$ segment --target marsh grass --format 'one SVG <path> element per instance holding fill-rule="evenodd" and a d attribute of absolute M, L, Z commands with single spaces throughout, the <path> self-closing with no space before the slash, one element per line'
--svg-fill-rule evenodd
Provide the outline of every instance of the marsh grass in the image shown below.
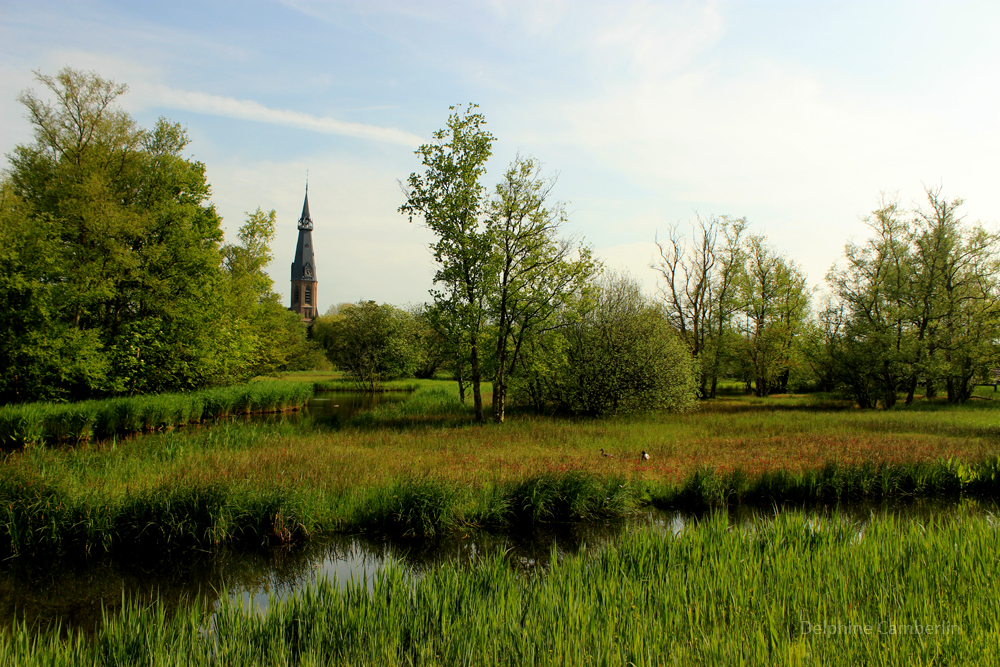
<path fill-rule="evenodd" d="M 369 588 L 364 578 L 340 583 L 322 580 L 294 595 L 271 599 L 265 613 L 226 596 L 215 611 L 196 603 L 169 617 L 160 605 L 130 606 L 106 623 L 90 641 L 72 632 L 66 641 L 20 624 L 0 636 L 0 665 L 140 664 L 233 665 L 482 665 L 736 665 L 986 665 L 1000 662 L 994 582 L 1000 573 L 998 528 L 990 517 L 966 516 L 922 523 L 877 514 L 862 524 L 836 519 L 819 521 L 793 511 L 736 531 L 720 515 L 692 525 L 677 536 L 648 530 L 634 531 L 598 554 L 555 558 L 543 576 L 519 576 L 501 556 L 485 558 L 470 565 L 443 564 L 414 575 L 398 564 L 379 570 Z"/>
<path fill-rule="evenodd" d="M 313 392 L 307 384 L 277 382 L 256 382 L 241 386 L 219 388 L 179 394 L 164 394 L 71 403 L 38 403 L 0 406 L 0 441 L 9 447 L 58 442 L 85 442 L 95 436 L 102 439 L 136 432 L 162 430 L 210 419 L 261 412 L 274 412 L 301 407 Z"/>
<path fill-rule="evenodd" d="M 964 462 L 953 459 L 930 462 L 890 463 L 865 463 L 847 466 L 831 463 L 821 468 L 792 473 L 784 470 L 769 471 L 755 476 L 748 475 L 741 469 L 720 473 L 704 468 L 697 469 L 679 485 L 667 484 L 653 487 L 651 501 L 660 507 L 696 510 L 738 504 L 765 506 L 787 503 L 823 503 L 847 501 L 881 501 L 887 499 L 942 497 L 956 498 L 966 496 L 1000 499 L 1000 457 L 993 456 L 977 462 Z"/>
<path fill-rule="evenodd" d="M 340 531 L 429 538 L 473 526 L 502 530 L 526 530 L 540 524 L 616 518 L 631 515 L 647 504 L 696 512 L 736 504 L 766 508 L 786 504 L 878 502 L 914 498 L 1000 498 L 1000 460 L 995 458 L 977 463 L 943 462 L 892 466 L 828 467 L 798 474 L 770 473 L 751 478 L 739 471 L 719 475 L 700 468 L 679 484 L 611 476 L 602 477 L 577 471 L 542 473 L 475 486 L 429 476 L 407 476 L 333 495 L 290 483 L 279 485 L 248 484 L 240 480 L 158 485 L 103 497 L 87 489 L 70 489 L 42 469 L 33 475 L 8 472 L 0 476 L 0 554 L 16 559 L 107 553 L 123 557 L 148 550 L 205 547 L 227 543 L 286 544 L 307 539 L 313 532 Z"/>
<path fill-rule="evenodd" d="M 379 428 L 394 429 L 421 427 L 440 427 L 454 425 L 467 425 L 471 423 L 473 412 L 470 406 L 461 402 L 456 392 L 449 387 L 436 386 L 432 384 L 423 386 L 406 401 L 380 404 L 373 409 L 356 413 L 347 421 L 350 427 L 365 429 Z"/>
<path fill-rule="evenodd" d="M 62 448 L 29 447 L 6 455 L 0 468 L 0 556 L 23 558 L 36 554 L 127 553 L 130 544 L 167 548 L 245 540 L 259 543 L 295 541 L 320 530 L 434 536 L 473 525 L 501 529 L 545 523 L 623 516 L 646 504 L 696 511 L 737 502 L 767 507 L 789 503 L 867 502 L 922 497 L 1000 497 L 996 407 L 966 406 L 943 410 L 910 409 L 874 413 L 842 408 L 814 409 L 808 398 L 792 397 L 763 401 L 721 399 L 695 414 L 641 416 L 624 419 L 558 419 L 517 414 L 502 425 L 476 425 L 451 384 L 425 380 L 407 401 L 380 406 L 333 428 L 311 422 L 243 423 L 222 421 L 207 429 L 153 433 Z M 280 395 L 249 401 L 221 392 L 200 404 L 228 414 L 279 401 Z M 647 462 L 638 458 L 641 449 L 652 454 Z M 615 458 L 600 456 L 602 447 Z"/>

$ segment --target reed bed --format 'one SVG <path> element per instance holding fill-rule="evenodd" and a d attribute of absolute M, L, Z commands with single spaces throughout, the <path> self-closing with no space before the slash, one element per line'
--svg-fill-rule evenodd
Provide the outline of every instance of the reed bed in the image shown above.
<path fill-rule="evenodd" d="M 301 383 L 273 381 L 251 383 L 246 385 L 210 389 L 187 393 L 149 395 L 69 403 L 37 403 L 0 406 L 0 442 L 10 446 L 21 446 L 55 442 L 84 442 L 94 438 L 102 439 L 132 433 L 167 429 L 205 420 L 244 414 L 281 411 L 301 407 L 312 394 L 312 388 Z"/>
<path fill-rule="evenodd" d="M 945 410 L 926 404 L 887 413 L 852 410 L 825 397 L 720 400 L 691 415 L 646 415 L 627 419 L 562 419 L 513 414 L 504 425 L 475 425 L 452 383 L 420 381 L 421 388 L 404 402 L 385 404 L 333 426 L 301 420 L 264 423 L 221 422 L 208 429 L 150 433 L 123 440 L 112 439 L 60 448 L 30 447 L 4 455 L 0 464 L 0 557 L 28 558 L 33 554 L 125 553 L 141 544 L 165 548 L 249 540 L 264 542 L 295 541 L 321 530 L 431 536 L 478 526 L 504 530 L 541 523 L 624 516 L 647 504 L 695 511 L 728 504 L 828 503 L 938 496 L 1000 498 L 997 409 L 991 400 Z M 253 383 L 262 390 L 250 400 L 219 390 L 202 403 L 217 414 L 281 406 L 282 394 L 266 395 L 266 383 Z M 652 454 L 648 462 L 637 456 L 642 449 Z M 309 382 L 294 385 L 308 393 Z"/>
<path fill-rule="evenodd" d="M 668 484 L 651 487 L 651 502 L 664 508 L 703 509 L 738 504 L 765 506 L 786 503 L 815 503 L 873 501 L 892 499 L 971 496 L 985 498 L 1000 498 L 1000 457 L 990 456 L 980 461 L 964 462 L 953 459 L 924 462 L 891 463 L 885 462 L 844 465 L 830 463 L 819 469 L 811 469 L 793 473 L 783 470 L 771 471 L 752 476 L 739 469 L 721 473 L 708 469 L 698 469 L 680 484 Z"/>
<path fill-rule="evenodd" d="M 333 495 L 292 478 L 281 484 L 260 484 L 253 480 L 218 478 L 180 484 L 168 480 L 146 487 L 126 485 L 117 492 L 67 484 L 57 471 L 41 467 L 32 474 L 9 469 L 0 472 L 0 557 L 19 559 L 107 554 L 124 557 L 151 549 L 201 548 L 229 543 L 284 544 L 303 540 L 317 532 L 356 532 L 428 538 L 476 527 L 503 530 L 526 530 L 540 524 L 627 517 L 647 504 L 695 512 L 737 504 L 769 508 L 784 504 L 877 502 L 918 498 L 1000 498 L 1000 459 L 994 458 L 975 463 L 939 462 L 845 468 L 834 466 L 798 474 L 767 474 L 752 478 L 738 472 L 719 476 L 701 469 L 679 484 L 611 476 L 602 477 L 577 471 L 540 473 L 477 486 L 426 476 L 404 476 L 382 485 L 364 486 Z"/>
<path fill-rule="evenodd" d="M 415 576 L 397 564 L 380 571 L 369 587 L 362 577 L 343 586 L 325 580 L 295 595 L 272 600 L 264 613 L 225 596 L 215 611 L 196 604 L 170 617 L 160 605 L 132 606 L 106 622 L 92 640 L 73 633 L 64 641 L 54 632 L 19 625 L 0 637 L 0 665 L 138 664 L 157 665 L 610 665 L 983 665 L 1000 663 L 1000 633 L 995 582 L 1000 573 L 1000 535 L 992 517 L 963 516 L 920 524 L 877 514 L 861 525 L 836 519 L 819 521 L 800 513 L 787 513 L 738 531 L 717 516 L 690 526 L 677 536 L 648 529 L 632 532 L 598 554 L 568 557 L 537 576 L 518 575 L 501 557 L 486 558 L 469 566 L 445 563 Z"/>

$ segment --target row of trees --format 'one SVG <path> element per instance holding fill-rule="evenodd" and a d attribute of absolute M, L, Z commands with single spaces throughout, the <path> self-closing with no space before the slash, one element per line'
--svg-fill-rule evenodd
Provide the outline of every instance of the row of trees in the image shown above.
<path fill-rule="evenodd" d="M 745 218 L 698 218 L 690 234 L 671 228 L 653 267 L 662 277 L 662 299 L 652 303 L 628 277 L 605 275 L 587 246 L 560 236 L 566 208 L 551 197 L 555 182 L 533 158 L 517 155 L 492 190 L 483 183 L 494 140 L 475 106 L 452 110 L 445 128 L 417 150 L 424 170 L 406 180 L 400 212 L 427 225 L 436 234 L 433 303 L 411 312 L 369 302 L 344 305 L 317 319 L 312 341 L 298 317 L 282 307 L 265 270 L 271 259 L 275 212 L 249 213 L 236 242 L 225 246 L 202 164 L 183 156 L 189 141 L 183 128 L 162 119 L 151 129 L 142 128 L 115 103 L 126 87 L 67 68 L 54 77 L 38 75 L 52 101 L 28 91 L 19 96 L 34 127 L 34 141 L 13 149 L 0 188 L 0 400 L 13 401 L 151 392 L 237 382 L 254 375 L 327 363 L 320 350 L 370 390 L 388 376 L 429 377 L 447 365 L 457 377 L 462 398 L 470 386 L 478 420 L 485 420 L 482 381 L 493 381 L 492 419 L 503 422 L 509 401 L 591 415 L 658 407 L 684 409 L 696 395 L 715 397 L 720 377 L 739 377 L 761 397 L 810 380 L 822 389 L 847 389 L 864 407 L 913 401 L 918 387 L 963 402 L 994 365 L 1000 324 L 997 235 L 961 220 L 961 203 L 928 189 L 926 206 L 908 210 L 888 199 L 868 218 L 872 239 L 846 248 L 845 261 L 827 276 L 833 294 L 816 316 L 802 270 L 749 229 Z"/>
<path fill-rule="evenodd" d="M 67 67 L 53 77 L 36 75 L 51 97 L 49 101 L 28 90 L 19 97 L 34 128 L 34 141 L 17 147 L 8 155 L 9 167 L 0 180 L 0 397 L 5 401 L 84 397 L 183 389 L 236 382 L 261 373 L 322 360 L 297 318 L 281 307 L 266 272 L 274 230 L 274 212 L 249 214 L 236 245 L 224 245 L 218 214 L 208 200 L 210 192 L 203 164 L 183 156 L 189 140 L 182 127 L 160 119 L 152 129 L 142 128 L 116 103 L 127 87 Z"/>
<path fill-rule="evenodd" d="M 828 278 L 834 292 L 834 301 L 819 314 L 819 325 L 822 341 L 816 361 L 828 384 L 839 383 L 848 388 L 862 407 L 875 406 L 892 407 L 901 393 L 907 405 L 912 403 L 919 383 L 925 385 L 925 396 L 934 397 L 942 388 L 951 402 L 963 402 L 971 397 L 975 382 L 987 380 L 997 362 L 997 344 L 1000 339 L 1000 257 L 997 252 L 1000 238 L 977 224 L 965 224 L 958 211 L 963 201 L 944 199 L 939 189 L 928 189 L 926 205 L 907 211 L 896 200 L 888 199 L 866 220 L 874 235 L 863 244 L 848 244 L 843 265 L 832 270 Z"/>
<path fill-rule="evenodd" d="M 659 259 L 651 266 L 660 274 L 663 303 L 671 322 L 687 343 L 693 356 L 699 363 L 699 391 L 702 396 L 715 397 L 720 376 L 742 377 L 748 390 L 753 389 L 758 396 L 787 391 L 791 375 L 798 362 L 798 339 L 806 330 L 810 309 L 810 296 L 803 272 L 796 264 L 774 250 L 762 235 L 748 235 L 746 218 L 711 217 L 697 220 L 688 239 L 677 226 L 671 227 L 667 241 L 657 240 Z"/>
<path fill-rule="evenodd" d="M 384 379 L 409 375 L 428 377 L 447 366 L 458 380 L 462 401 L 471 386 L 476 418 L 486 420 L 482 390 L 484 378 L 492 382 L 492 419 L 501 423 L 511 400 L 536 408 L 597 415 L 655 408 L 685 409 L 695 401 L 694 362 L 661 307 L 647 299 L 636 282 L 626 277 L 603 275 L 589 248 L 558 236 L 566 217 L 564 205 L 551 197 L 555 179 L 542 173 L 538 161 L 518 154 L 491 192 L 482 182 L 494 139 L 474 105 L 460 111 L 453 108 L 446 127 L 434 134 L 435 141 L 417 149 L 425 172 L 412 174 L 403 187 L 408 199 L 399 212 L 424 222 L 437 236 L 432 248 L 438 266 L 432 303 L 410 312 L 372 302 L 340 305 L 315 321 L 314 337 L 324 345 L 331 360 L 367 389 L 375 389 Z"/>
<path fill-rule="evenodd" d="M 886 202 L 867 220 L 875 235 L 865 245 L 847 245 L 844 262 L 827 276 L 833 292 L 818 316 L 812 313 L 813 294 L 800 267 L 749 230 L 746 218 L 698 218 L 690 234 L 672 226 L 653 267 L 662 277 L 662 300 L 652 304 L 629 278 L 605 276 L 587 248 L 558 237 L 566 210 L 550 198 L 555 179 L 543 175 L 536 160 L 518 155 L 491 192 L 481 183 L 494 139 L 474 105 L 452 113 L 432 142 L 417 149 L 425 172 L 412 174 L 404 186 L 407 201 L 399 211 L 423 222 L 437 235 L 432 248 L 437 263 L 433 305 L 418 313 L 396 313 L 396 331 L 406 332 L 411 367 L 434 368 L 450 362 L 464 396 L 466 379 L 471 384 L 477 419 L 485 419 L 480 386 L 484 377 L 493 381 L 493 419 L 502 422 L 509 397 L 536 406 L 598 415 L 661 406 L 683 409 L 690 396 L 715 397 L 720 377 L 741 377 L 747 390 L 763 396 L 805 386 L 850 392 L 862 407 L 892 407 L 899 392 L 911 403 L 920 383 L 931 397 L 941 388 L 952 401 L 965 401 L 995 363 L 999 323 L 997 237 L 977 225 L 965 225 L 957 213 L 962 201 L 942 199 L 939 190 L 927 190 L 927 207 L 906 211 L 896 202 Z M 359 314 L 391 307 L 361 304 L 352 308 Z M 342 346 L 338 363 L 349 369 Z"/>
<path fill-rule="evenodd" d="M 758 396 L 787 391 L 791 378 L 808 379 L 819 389 L 848 391 L 862 407 L 892 407 L 900 394 L 909 405 L 921 384 L 929 398 L 944 390 L 949 401 L 962 402 L 971 397 L 976 381 L 990 381 L 1000 337 L 1000 262 L 997 252 L 998 237 L 978 224 L 968 225 L 957 212 L 963 201 L 943 199 L 939 189 L 926 190 L 927 204 L 908 210 L 888 198 L 866 220 L 874 235 L 863 244 L 847 244 L 844 260 L 826 276 L 832 292 L 823 308 L 814 316 L 810 306 L 812 294 L 799 267 L 769 246 L 762 236 L 748 235 L 746 219 L 718 218 L 698 219 L 689 236 L 673 226 L 666 241 L 657 241 L 661 256 L 653 266 L 662 277 L 662 299 L 674 327 L 679 331 L 698 363 L 700 395 L 714 398 L 719 377 L 740 377 Z"/>

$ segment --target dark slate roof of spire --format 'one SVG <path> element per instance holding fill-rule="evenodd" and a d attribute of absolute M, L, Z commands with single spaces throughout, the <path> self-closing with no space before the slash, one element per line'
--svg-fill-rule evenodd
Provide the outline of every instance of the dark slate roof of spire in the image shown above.
<path fill-rule="evenodd" d="M 312 222 L 309 211 L 308 194 L 308 184 L 306 190 L 303 206 L 302 213 L 300 218 L 298 222 L 300 229 L 304 227 L 307 222 L 311 229 Z"/>
<path fill-rule="evenodd" d="M 306 192 L 302 215 L 298 227 L 299 231 L 296 249 L 295 258 L 291 266 L 291 281 L 316 281 L 316 269 L 312 245 L 311 232 L 313 224 L 309 214 L 308 199 L 308 192 Z"/>

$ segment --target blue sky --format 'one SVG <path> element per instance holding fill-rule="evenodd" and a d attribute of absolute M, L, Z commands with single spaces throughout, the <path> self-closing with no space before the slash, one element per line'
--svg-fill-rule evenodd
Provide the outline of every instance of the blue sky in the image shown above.
<path fill-rule="evenodd" d="M 896 193 L 905 205 L 920 202 L 923 185 L 942 185 L 946 197 L 964 197 L 966 218 L 993 226 L 1000 216 L 998 106 L 1000 102 L 1000 4 L 983 2 L 597 2 L 488 0 L 456 2 L 287 0 L 280 2 L 0 1 L 0 152 L 30 139 L 30 129 L 14 97 L 33 83 L 32 69 L 52 74 L 65 65 L 94 71 L 131 87 L 122 104 L 146 127 L 162 116 L 188 127 L 191 156 L 203 162 L 230 240 L 247 210 L 275 208 L 280 219 L 271 274 L 285 297 L 307 168 L 322 307 L 365 299 L 401 304 L 425 301 L 435 267 L 427 248 L 430 232 L 395 212 L 403 200 L 398 183 L 420 167 L 412 150 L 445 123 L 449 105 L 476 102 L 498 138 L 487 182 L 493 183 L 518 151 L 536 157 L 560 177 L 555 192 L 572 213 L 564 232 L 589 242 L 611 268 L 628 270 L 655 291 L 655 274 L 648 269 L 655 236 L 700 214 L 743 216 L 778 249 L 800 264 L 816 287 L 849 241 L 867 237 L 862 217 L 876 205 L 881 192 Z"/>

